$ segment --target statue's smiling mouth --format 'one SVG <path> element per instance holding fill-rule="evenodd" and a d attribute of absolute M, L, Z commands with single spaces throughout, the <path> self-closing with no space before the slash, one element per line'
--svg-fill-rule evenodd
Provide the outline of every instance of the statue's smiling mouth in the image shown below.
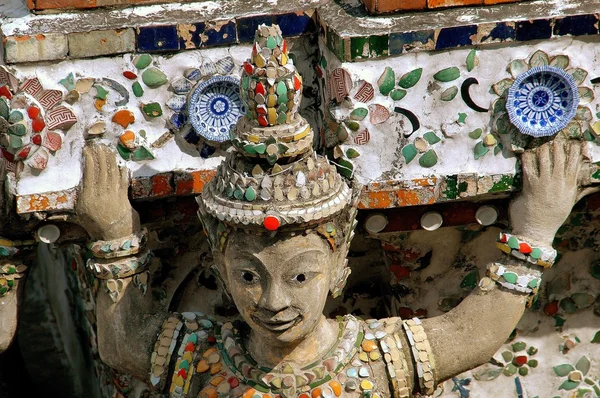
<path fill-rule="evenodd" d="M 278 332 L 283 332 L 297 325 L 302 319 L 301 315 L 297 315 L 297 316 L 289 320 L 261 319 L 255 316 L 252 316 L 253 321 L 262 327 L 271 331 Z"/>

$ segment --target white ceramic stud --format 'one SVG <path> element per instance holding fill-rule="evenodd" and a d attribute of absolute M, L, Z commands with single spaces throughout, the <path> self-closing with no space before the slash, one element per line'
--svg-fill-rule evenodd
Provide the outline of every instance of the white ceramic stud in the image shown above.
<path fill-rule="evenodd" d="M 475 217 L 478 223 L 483 226 L 488 226 L 493 224 L 497 221 L 498 217 L 498 212 L 495 207 L 491 206 L 484 205 L 484 206 L 479 207 L 476 213 Z"/>
<path fill-rule="evenodd" d="M 37 237 L 41 242 L 49 244 L 56 242 L 60 236 L 60 229 L 56 225 L 48 224 L 41 227 L 37 230 Z"/>
<path fill-rule="evenodd" d="M 367 231 L 372 234 L 378 233 L 386 227 L 389 222 L 387 218 L 384 214 L 380 213 L 375 213 L 368 216 L 365 222 L 364 226 Z"/>
<path fill-rule="evenodd" d="M 421 224 L 422 228 L 428 231 L 432 231 L 436 230 L 442 226 L 443 222 L 443 218 L 441 214 L 437 212 L 426 212 L 421 218 Z"/>

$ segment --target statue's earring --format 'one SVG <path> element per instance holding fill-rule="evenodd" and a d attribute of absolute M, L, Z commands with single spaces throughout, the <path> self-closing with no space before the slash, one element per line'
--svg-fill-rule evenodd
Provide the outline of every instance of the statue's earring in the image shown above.
<path fill-rule="evenodd" d="M 346 259 L 344 263 L 343 269 L 338 276 L 337 281 L 335 285 L 330 291 L 332 298 L 336 298 L 341 295 L 346 284 L 348 278 L 351 273 L 351 269 L 348 266 L 348 260 Z"/>

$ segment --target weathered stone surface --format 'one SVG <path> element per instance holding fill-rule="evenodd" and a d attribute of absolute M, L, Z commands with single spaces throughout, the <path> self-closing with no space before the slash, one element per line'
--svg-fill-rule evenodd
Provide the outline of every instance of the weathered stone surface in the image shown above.
<path fill-rule="evenodd" d="M 6 38 L 5 45 L 5 59 L 6 63 L 15 63 L 32 62 L 62 59 L 66 57 L 68 52 L 68 41 L 66 35 L 55 33 L 50 33 L 46 34 L 39 34 L 35 36 L 13 36 Z"/>
<path fill-rule="evenodd" d="M 102 55 L 114 54 L 127 52 L 131 52 L 135 50 L 135 31 L 131 28 L 126 29 L 95 31 L 79 33 L 72 33 L 68 35 L 69 51 L 69 56 L 77 58 L 90 57 Z"/>

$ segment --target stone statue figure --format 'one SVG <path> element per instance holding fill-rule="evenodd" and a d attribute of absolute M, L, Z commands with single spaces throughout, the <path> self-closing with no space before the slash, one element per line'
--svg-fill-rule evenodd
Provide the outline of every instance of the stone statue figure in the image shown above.
<path fill-rule="evenodd" d="M 219 167 L 216 176 L 198 198 L 199 214 L 215 258 L 215 271 L 244 321 L 220 322 L 199 312 L 170 313 L 132 287 L 132 279 L 149 264 L 137 215 L 127 201 L 127 175 L 120 171 L 110 150 L 98 145 L 85 148 L 85 173 L 77 210 L 95 243 L 89 244 L 95 257 L 87 266 L 103 282 L 97 298 L 99 352 L 105 363 L 148 382 L 156 396 L 217 398 L 222 397 L 407 397 L 432 394 L 440 382 L 488 361 L 511 333 L 540 285 L 543 269 L 551 266 L 557 253 L 552 249 L 553 238 L 579 196 L 577 178 L 581 162 L 580 144 L 558 140 L 522 154 L 523 192 L 510 203 L 511 232 L 502 233 L 496 245 L 505 253 L 501 262 L 488 265 L 488 274 L 462 303 L 444 315 L 422 320 L 393 318 L 363 320 L 351 315 L 329 320 L 322 314 L 328 294 L 339 295 L 350 272 L 346 258 L 355 223 L 357 188 L 352 188 L 328 160 L 312 152 L 313 130 L 298 113 L 303 81 L 288 58 L 286 45 L 277 26 L 261 26 L 257 31 L 250 61 L 244 64 L 240 90 L 247 111 L 232 133 L 233 150 Z"/>

